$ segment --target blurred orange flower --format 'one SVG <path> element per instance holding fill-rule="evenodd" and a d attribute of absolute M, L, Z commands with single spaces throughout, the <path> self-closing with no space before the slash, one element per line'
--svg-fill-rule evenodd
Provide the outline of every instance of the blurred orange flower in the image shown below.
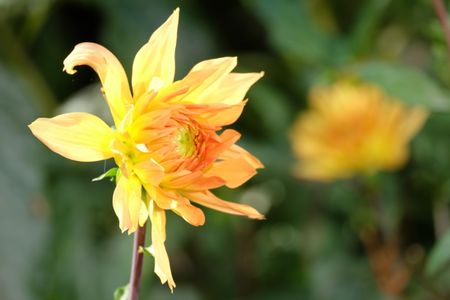
<path fill-rule="evenodd" d="M 428 115 L 427 111 L 418 107 L 407 108 L 400 102 L 391 98 L 378 88 L 374 86 L 366 84 L 342 81 L 327 87 L 319 87 L 313 88 L 310 94 L 310 108 L 307 112 L 301 113 L 293 126 L 290 135 L 295 155 L 299 160 L 294 170 L 295 174 L 301 178 L 324 181 L 350 177 L 356 174 L 376 172 L 380 170 L 394 170 L 399 168 L 405 163 L 409 156 L 408 143 L 423 125 Z"/>
<path fill-rule="evenodd" d="M 74 67 L 86 64 L 96 71 L 102 83 L 102 89 L 114 119 L 115 127 L 111 128 L 96 116 L 85 113 L 69 113 L 50 118 L 39 118 L 29 126 L 35 136 L 55 152 L 69 159 L 85 162 L 97 161 L 113 158 L 119 167 L 113 199 L 113 208 L 118 218 L 121 230 L 132 234 L 150 218 L 152 225 L 152 252 L 155 258 L 155 272 L 163 283 L 167 282 L 171 289 L 176 286 L 171 274 L 168 256 L 164 245 L 165 239 L 166 210 L 171 210 L 196 227 L 205 223 L 204 213 L 191 202 L 231 214 L 242 215 L 256 219 L 264 219 L 253 207 L 221 200 L 208 190 L 225 185 L 231 189 L 239 186 L 255 175 L 256 169 L 264 167 L 259 160 L 235 144 L 241 136 L 237 131 L 227 129 L 218 134 L 222 127 L 233 123 L 240 115 L 246 102 L 242 99 L 250 88 L 264 73 L 231 73 L 238 61 L 235 57 L 226 57 L 199 62 L 182 80 L 174 81 L 175 67 L 175 52 L 179 12 L 178 8 L 161 27 L 155 31 L 146 44 L 139 50 L 134 59 L 132 77 L 132 93 L 123 66 L 112 53 L 100 45 L 92 43 L 79 43 L 64 61 L 64 70 L 71 75 L 75 73 Z"/>

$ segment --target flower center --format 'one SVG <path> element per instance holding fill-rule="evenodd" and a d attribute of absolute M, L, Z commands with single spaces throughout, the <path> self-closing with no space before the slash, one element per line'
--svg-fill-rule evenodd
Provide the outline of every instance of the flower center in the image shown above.
<path fill-rule="evenodd" d="M 176 147 L 176 148 L 179 154 L 183 157 L 189 157 L 193 155 L 195 153 L 196 149 L 196 134 L 192 129 L 187 126 L 184 126 L 177 130 L 175 137 Z"/>

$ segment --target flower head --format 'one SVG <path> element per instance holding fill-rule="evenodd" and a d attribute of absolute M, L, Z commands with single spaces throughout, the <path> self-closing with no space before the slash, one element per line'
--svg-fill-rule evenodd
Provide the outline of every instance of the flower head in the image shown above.
<path fill-rule="evenodd" d="M 155 258 L 155 271 L 163 283 L 168 282 L 170 289 L 176 286 L 171 274 L 168 256 L 164 245 L 165 235 L 166 210 L 171 210 L 194 226 L 203 225 L 206 219 L 202 211 L 191 202 L 228 213 L 262 220 L 262 215 L 252 207 L 219 199 L 210 190 L 224 185 L 234 189 L 252 177 L 262 165 L 256 158 L 236 144 L 241 134 L 231 129 L 220 130 L 225 126 L 233 123 L 240 115 L 246 102 L 244 96 L 252 84 L 262 77 L 263 73 L 231 73 L 238 60 L 234 57 L 226 57 L 199 62 L 182 80 L 174 81 L 175 67 L 175 51 L 179 13 L 177 9 L 161 27 L 155 31 L 148 41 L 136 54 L 133 65 L 131 91 L 123 67 L 114 55 L 102 46 L 92 43 L 82 43 L 77 45 L 64 61 L 64 71 L 74 75 L 76 66 L 87 65 L 94 69 L 100 77 L 103 92 L 114 120 L 114 128 L 109 126 L 96 116 L 85 113 L 70 113 L 51 118 L 39 118 L 29 126 L 35 136 L 55 152 L 69 159 L 86 162 L 103 160 L 113 158 L 119 167 L 113 198 L 113 208 L 118 218 L 121 231 L 131 233 L 150 219 L 152 224 L 152 251 Z"/>
<path fill-rule="evenodd" d="M 323 181 L 349 177 L 361 173 L 371 173 L 382 170 L 395 170 L 402 166 L 409 157 L 408 143 L 424 124 L 428 114 L 424 109 L 417 107 L 407 108 L 400 102 L 391 98 L 378 88 L 372 85 L 342 81 L 331 86 L 313 88 L 310 94 L 310 109 L 306 112 L 300 114 L 293 127 L 290 135 L 294 152 L 299 161 L 294 170 L 299 177 L 309 179 Z"/>

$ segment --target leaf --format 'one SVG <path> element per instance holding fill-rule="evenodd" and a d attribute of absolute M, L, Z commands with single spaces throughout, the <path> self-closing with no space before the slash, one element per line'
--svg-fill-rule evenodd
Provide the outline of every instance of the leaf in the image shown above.
<path fill-rule="evenodd" d="M 391 0 L 369 0 L 371 1 L 366 1 L 362 10 L 359 14 L 351 36 L 351 42 L 354 54 L 363 54 L 368 52 L 376 39 L 375 38 L 376 31 L 377 27 L 382 20 L 385 15 L 384 13 L 389 4 L 390 4 Z"/>
<path fill-rule="evenodd" d="M 437 275 L 448 267 L 450 263 L 450 229 L 448 229 L 442 236 L 438 241 L 431 251 L 430 255 L 426 262 L 425 269 L 425 276 L 430 277 Z"/>
<path fill-rule="evenodd" d="M 92 179 L 93 182 L 98 181 L 100 181 L 104 179 L 105 178 L 110 177 L 112 181 L 116 176 L 118 171 L 118 167 L 114 167 L 108 170 L 108 171 L 97 177 Z"/>
<path fill-rule="evenodd" d="M 117 288 L 114 293 L 114 300 L 128 300 L 129 298 L 129 284 L 126 285 L 118 288 Z"/>
<path fill-rule="evenodd" d="M 420 105 L 433 111 L 444 112 L 450 111 L 450 104 L 448 91 L 442 89 L 430 78 L 424 73 L 420 71 L 403 65 L 391 64 L 373 61 L 353 68 L 352 72 L 360 78 L 366 81 L 374 83 L 384 89 L 387 93 L 408 105 Z"/>

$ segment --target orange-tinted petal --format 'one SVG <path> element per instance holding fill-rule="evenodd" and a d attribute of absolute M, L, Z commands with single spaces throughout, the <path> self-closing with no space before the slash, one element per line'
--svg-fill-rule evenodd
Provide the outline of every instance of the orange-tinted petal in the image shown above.
<path fill-rule="evenodd" d="M 242 158 L 246 160 L 252 167 L 256 169 L 263 168 L 264 166 L 257 158 L 247 151 L 241 147 L 235 144 L 221 154 L 221 158 L 224 159 L 233 159 Z"/>
<path fill-rule="evenodd" d="M 87 65 L 94 69 L 98 75 L 102 83 L 104 93 L 116 125 L 120 125 L 118 124 L 127 111 L 129 106 L 132 102 L 132 98 L 126 74 L 122 66 L 116 57 L 108 50 L 102 46 L 94 43 L 79 43 L 64 61 L 64 70 L 69 74 L 73 74 L 76 72 L 75 67 L 81 65 Z"/>
<path fill-rule="evenodd" d="M 194 226 L 202 226 L 205 222 L 205 216 L 202 210 L 188 203 L 184 204 L 179 205 L 172 209 L 173 211 L 179 215 L 187 222 Z"/>
<path fill-rule="evenodd" d="M 220 104 L 214 104 L 204 105 L 200 108 L 194 109 L 191 108 L 192 111 L 198 112 L 198 118 L 201 120 L 205 120 L 209 126 L 216 126 L 221 127 L 232 124 L 238 119 L 242 112 L 247 101 L 242 101 L 239 103 L 234 105 Z"/>
<path fill-rule="evenodd" d="M 69 159 L 85 162 L 104 160 L 112 157 L 112 153 L 109 147 L 114 138 L 114 132 L 101 119 L 93 115 L 86 113 L 70 113 L 57 116 L 53 118 L 39 118 L 28 126 L 34 135 L 42 142 L 53 151 Z"/>
<path fill-rule="evenodd" d="M 130 234 L 137 230 L 141 212 L 141 206 L 145 205 L 142 200 L 141 191 L 141 183 L 134 175 L 128 178 L 123 175 L 119 179 L 113 194 L 113 208 L 119 220 L 119 226 L 122 232 L 126 231 Z"/>
<path fill-rule="evenodd" d="M 208 159 L 214 161 L 220 155 L 238 141 L 240 137 L 240 133 L 232 129 L 227 129 L 222 132 L 222 133 L 219 138 L 220 138 L 221 142 L 217 145 L 207 151 Z"/>
<path fill-rule="evenodd" d="M 165 211 L 161 209 L 152 201 L 150 203 L 150 217 L 152 224 L 151 234 L 152 246 L 153 253 L 155 260 L 155 265 L 154 270 L 160 279 L 162 284 L 167 282 L 171 291 L 176 286 L 171 273 L 169 258 L 164 244 L 165 240 L 165 235 L 166 218 Z"/>
<path fill-rule="evenodd" d="M 137 53 L 133 63 L 132 83 L 134 96 L 137 97 L 152 89 L 158 90 L 163 86 L 173 82 L 175 71 L 175 53 L 179 12 L 178 7 L 164 24 L 153 33 L 149 40 Z"/>
<path fill-rule="evenodd" d="M 230 188 L 236 188 L 244 183 L 256 174 L 256 169 L 243 158 L 238 158 L 236 159 L 229 159 L 217 162 L 213 164 L 211 168 L 205 175 L 210 176 L 216 176 L 223 179 L 225 181 L 225 185 Z"/>
<path fill-rule="evenodd" d="M 195 202 L 204 206 L 220 211 L 231 214 L 240 215 L 246 216 L 253 219 L 264 219 L 264 216 L 251 206 L 225 201 L 217 197 L 213 194 L 208 191 L 206 192 L 193 192 L 185 193 L 186 197 Z"/>
<path fill-rule="evenodd" d="M 223 177 L 207 173 L 205 174 L 208 176 L 203 176 L 195 181 L 184 187 L 183 189 L 189 191 L 203 191 L 220 187 L 227 183 L 226 182 L 226 181 Z"/>

